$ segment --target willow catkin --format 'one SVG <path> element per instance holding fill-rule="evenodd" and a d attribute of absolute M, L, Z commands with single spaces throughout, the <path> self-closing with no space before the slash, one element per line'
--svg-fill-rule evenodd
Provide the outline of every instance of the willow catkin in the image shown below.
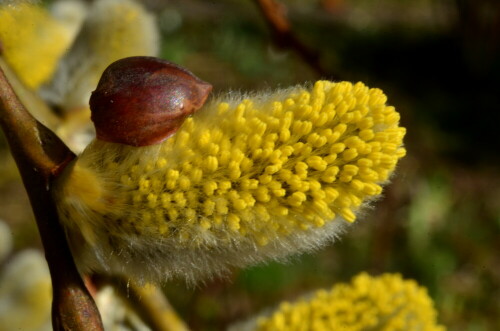
<path fill-rule="evenodd" d="M 37 89 L 50 79 L 56 69 L 58 61 L 64 54 L 73 37 L 68 27 L 56 19 L 44 7 L 24 1 L 10 3 L 0 3 L 0 39 L 3 52 L 2 55 L 26 86 L 32 89 Z"/>
<path fill-rule="evenodd" d="M 445 331 L 444 327 L 437 322 L 437 313 L 432 300 L 424 287 L 420 286 L 413 280 L 405 280 L 398 274 L 384 274 L 377 277 L 371 276 L 366 273 L 361 273 L 353 278 L 350 283 L 340 283 L 335 285 L 330 289 L 321 289 L 310 295 L 293 302 L 282 302 L 276 310 L 252 319 L 247 322 L 235 324 L 229 331 L 297 331 L 304 330 L 327 331 L 333 330 L 358 331 L 376 330 L 395 331 L 417 330 L 422 331 Z"/>
<path fill-rule="evenodd" d="M 175 134 L 162 143 L 142 148 L 94 140 L 60 179 L 55 191 L 62 222 L 68 230 L 80 268 L 84 271 L 95 270 L 122 273 L 138 279 L 164 280 L 171 276 L 184 276 L 188 281 L 223 272 L 230 266 L 240 267 L 268 259 L 282 258 L 290 254 L 315 249 L 333 240 L 368 202 L 378 196 L 400 158 L 406 154 L 402 144 L 406 129 L 399 127 L 399 115 L 392 106 L 386 106 L 386 96 L 378 89 L 371 89 L 360 83 L 318 81 L 311 87 L 299 87 L 246 97 L 232 94 L 213 99 L 186 121 Z"/>
<path fill-rule="evenodd" d="M 139 2 L 132 0 L 100 0 L 92 3 L 89 8 L 84 22 L 74 42 L 69 50 L 61 60 L 50 83 L 42 88 L 41 93 L 45 99 L 61 108 L 65 112 L 72 111 L 88 107 L 88 101 L 91 93 L 96 87 L 103 72 L 110 63 L 122 58 L 138 55 L 147 55 L 156 56 L 159 50 L 159 33 L 154 16 L 145 9 Z"/>

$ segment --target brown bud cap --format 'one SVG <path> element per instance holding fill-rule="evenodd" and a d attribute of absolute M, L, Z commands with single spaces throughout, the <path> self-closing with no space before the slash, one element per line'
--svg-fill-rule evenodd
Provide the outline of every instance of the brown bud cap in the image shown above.
<path fill-rule="evenodd" d="M 96 129 L 97 138 L 104 141 L 136 146 L 145 146 L 159 143 L 175 132 L 182 124 L 185 118 L 203 106 L 212 88 L 210 84 L 201 80 L 185 69 L 167 61 L 152 57 L 130 57 L 113 62 L 104 72 L 96 89 L 92 94 L 90 99 L 91 117 Z"/>

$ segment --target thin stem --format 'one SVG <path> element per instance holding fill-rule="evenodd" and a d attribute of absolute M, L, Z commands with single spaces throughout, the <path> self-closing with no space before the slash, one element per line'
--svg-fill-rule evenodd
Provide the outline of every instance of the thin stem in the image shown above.
<path fill-rule="evenodd" d="M 0 68 L 0 125 L 5 133 L 10 149 L 18 167 L 30 200 L 37 223 L 51 275 L 53 288 L 53 294 L 52 317 L 54 330 L 103 330 L 102 324 L 99 313 L 95 304 L 78 273 L 65 238 L 65 234 L 59 223 L 56 206 L 51 193 L 53 180 L 68 163 L 73 159 L 74 155 L 55 134 L 35 119 L 24 107 L 8 82 L 4 73 Z"/>
<path fill-rule="evenodd" d="M 146 284 L 142 286 L 130 280 L 122 278 L 113 278 L 109 281 L 120 291 L 122 296 L 131 302 L 136 311 L 141 317 L 153 330 L 162 331 L 189 331 L 189 329 L 182 319 L 177 314 L 174 309 L 170 304 L 160 288 L 152 284 Z"/>
<path fill-rule="evenodd" d="M 304 44 L 293 32 L 291 24 L 286 15 L 286 7 L 277 1 L 273 0 L 254 0 L 254 1 L 260 10 L 273 33 L 276 44 L 281 47 L 291 48 L 296 51 L 299 56 L 313 69 L 321 76 L 329 77 L 329 79 L 339 79 L 326 70 L 321 63 L 319 55 L 317 51 L 313 50 Z"/>

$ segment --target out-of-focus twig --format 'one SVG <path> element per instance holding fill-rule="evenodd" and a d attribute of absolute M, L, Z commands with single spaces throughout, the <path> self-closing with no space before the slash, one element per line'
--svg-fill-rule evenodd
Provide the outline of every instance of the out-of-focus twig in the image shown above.
<path fill-rule="evenodd" d="M 275 0 L 253 0 L 259 8 L 269 26 L 273 33 L 276 44 L 283 48 L 291 48 L 313 69 L 321 76 L 324 76 L 330 79 L 337 79 L 340 77 L 336 77 L 322 66 L 318 52 L 308 47 L 293 33 L 291 25 L 286 15 L 286 7 L 281 3 Z"/>
<path fill-rule="evenodd" d="M 148 325 L 154 330 L 161 331 L 189 331 L 189 329 L 182 319 L 177 314 L 164 295 L 160 288 L 155 285 L 151 284 L 140 285 L 132 281 L 121 278 L 115 278 L 111 280 L 113 284 L 121 292 L 122 296 L 131 302 L 135 310 Z"/>
<path fill-rule="evenodd" d="M 13 156 L 19 169 L 33 209 L 44 248 L 52 279 L 53 289 L 52 322 L 54 330 L 103 330 L 99 313 L 95 304 L 79 275 L 73 260 L 63 231 L 59 223 L 56 207 L 51 194 L 53 180 L 68 163 L 73 159 L 74 155 L 55 134 L 40 123 L 29 113 L 19 99 L 9 83 L 3 71 L 0 68 L 0 124 L 6 137 Z"/>

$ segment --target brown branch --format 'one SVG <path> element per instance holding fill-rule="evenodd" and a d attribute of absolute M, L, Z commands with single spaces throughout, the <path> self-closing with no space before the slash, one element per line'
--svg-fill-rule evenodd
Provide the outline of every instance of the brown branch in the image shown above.
<path fill-rule="evenodd" d="M 291 25 L 286 15 L 286 7 L 277 1 L 273 0 L 253 0 L 259 8 L 272 32 L 274 36 L 275 43 L 280 47 L 293 49 L 314 71 L 321 76 L 326 76 L 332 79 L 339 79 L 336 77 L 326 70 L 321 63 L 319 55 L 317 51 L 313 50 L 306 45 L 293 33 Z"/>
<path fill-rule="evenodd" d="M 4 132 L 13 156 L 17 164 L 31 203 L 41 237 L 51 275 L 53 290 L 52 319 L 54 330 L 103 330 L 102 324 L 99 313 L 92 298 L 83 283 L 77 271 L 57 215 L 56 207 L 51 194 L 53 180 L 60 172 L 74 157 L 72 153 L 57 136 L 34 118 L 25 108 L 16 95 L 2 70 L 0 68 L 0 124 Z"/>

